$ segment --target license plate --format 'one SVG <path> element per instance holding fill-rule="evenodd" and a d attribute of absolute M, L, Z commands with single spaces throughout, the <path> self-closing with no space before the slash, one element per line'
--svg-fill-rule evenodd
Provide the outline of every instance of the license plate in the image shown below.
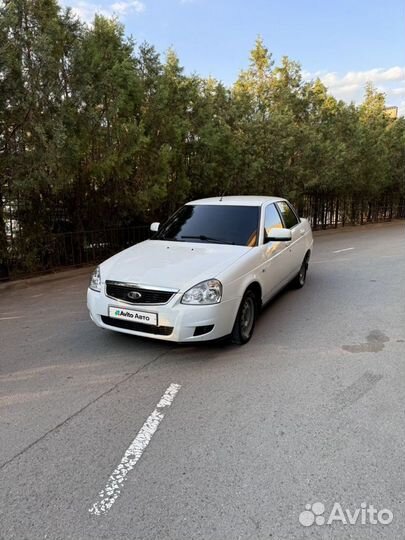
<path fill-rule="evenodd" d="M 109 317 L 113 318 L 146 324 L 151 325 L 157 326 L 158 322 L 158 317 L 156 313 L 152 313 L 129 309 L 116 307 L 109 307 Z"/>

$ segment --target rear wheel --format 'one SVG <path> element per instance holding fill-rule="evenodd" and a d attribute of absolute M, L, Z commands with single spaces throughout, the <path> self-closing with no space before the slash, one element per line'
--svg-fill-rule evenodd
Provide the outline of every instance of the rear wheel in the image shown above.
<path fill-rule="evenodd" d="M 300 269 L 297 275 L 293 280 L 291 283 L 292 287 L 297 289 L 302 288 L 305 284 L 309 261 L 309 255 L 308 253 L 305 257 Z"/>
<path fill-rule="evenodd" d="M 256 320 L 258 308 L 258 300 L 253 290 L 248 290 L 244 295 L 241 302 L 231 335 L 231 339 L 233 343 L 240 345 L 247 343 L 252 338 Z"/>

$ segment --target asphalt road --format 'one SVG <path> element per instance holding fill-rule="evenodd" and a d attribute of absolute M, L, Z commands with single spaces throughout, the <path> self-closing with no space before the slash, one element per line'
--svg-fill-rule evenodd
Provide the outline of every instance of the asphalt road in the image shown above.
<path fill-rule="evenodd" d="M 83 273 L 67 279 L 0 289 L 0 539 L 173 539 L 178 540 L 289 539 L 310 538 L 401 539 L 405 529 L 405 247 L 404 224 L 386 224 L 318 235 L 306 286 L 301 291 L 286 290 L 266 308 L 259 319 L 253 339 L 244 347 L 221 345 L 197 347 L 172 345 L 99 330 L 88 318 L 85 302 L 87 278 Z M 121 490 L 110 510 L 96 515 L 88 510 L 101 499 L 99 493 L 171 383 L 181 385 L 170 406 L 157 409 L 160 423 L 155 433 L 149 428 L 149 446 L 138 449 L 142 454 L 119 486 Z M 298 518 L 308 503 L 323 503 L 327 519 L 335 502 L 353 512 L 363 503 L 393 512 L 391 524 L 345 524 L 335 520 L 330 524 L 302 526 Z"/>

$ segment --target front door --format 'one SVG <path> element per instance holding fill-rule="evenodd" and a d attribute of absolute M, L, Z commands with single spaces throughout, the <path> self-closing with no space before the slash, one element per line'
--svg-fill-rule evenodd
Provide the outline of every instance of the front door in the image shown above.
<path fill-rule="evenodd" d="M 263 302 L 265 302 L 279 290 L 286 282 L 290 271 L 289 250 L 291 242 L 279 241 L 272 241 L 266 242 L 266 237 L 271 236 L 272 229 L 283 228 L 281 216 L 274 203 L 270 203 L 265 209 L 264 226 L 264 243 L 260 247 L 262 251 L 262 265 L 261 265 L 263 289 Z"/>
<path fill-rule="evenodd" d="M 284 227 L 291 230 L 292 238 L 289 247 L 290 254 L 288 263 L 289 277 L 292 278 L 298 273 L 304 259 L 306 248 L 304 239 L 305 229 L 304 227 L 290 205 L 285 201 L 278 201 L 276 204 L 283 221 Z"/>

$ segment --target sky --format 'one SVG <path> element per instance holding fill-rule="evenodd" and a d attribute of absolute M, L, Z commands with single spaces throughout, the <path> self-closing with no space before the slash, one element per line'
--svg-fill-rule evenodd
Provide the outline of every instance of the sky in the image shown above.
<path fill-rule="evenodd" d="M 117 16 L 125 26 L 126 35 L 132 35 L 137 43 L 147 41 L 163 54 L 170 46 L 176 51 L 187 74 L 195 72 L 202 76 L 212 76 L 231 86 L 241 70 L 247 67 L 251 50 L 257 36 L 261 35 L 277 63 L 284 54 L 301 63 L 305 77 L 311 79 L 319 76 L 333 95 L 348 102 L 361 100 L 366 82 L 371 81 L 387 95 L 387 105 L 399 106 L 401 114 L 405 114 L 405 0 L 103 0 L 63 0 L 83 21 L 90 22 L 95 12 Z"/>

